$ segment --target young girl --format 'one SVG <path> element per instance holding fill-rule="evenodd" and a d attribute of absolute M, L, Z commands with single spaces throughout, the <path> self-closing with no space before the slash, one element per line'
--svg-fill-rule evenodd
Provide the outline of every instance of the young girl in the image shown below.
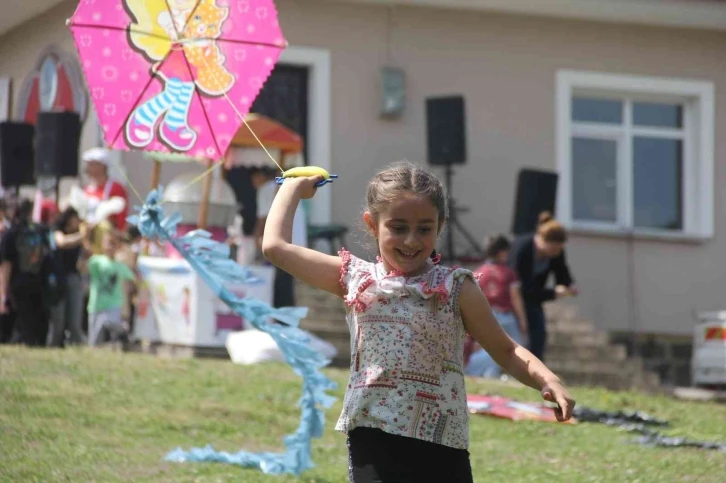
<path fill-rule="evenodd" d="M 287 179 L 276 196 L 265 227 L 262 251 L 271 262 L 308 284 L 340 296 L 346 303 L 352 350 L 351 373 L 337 430 L 348 434 L 349 474 L 351 482 L 473 482 L 468 450 L 468 417 L 463 369 L 463 345 L 466 332 L 470 333 L 497 363 L 522 382 L 540 391 L 545 400 L 558 403 L 557 416 L 560 421 L 568 420 L 575 403 L 559 379 L 528 351 L 509 338 L 495 319 L 487 301 L 468 270 L 438 266 L 434 248 L 447 217 L 447 198 L 440 181 L 417 165 L 398 163 L 378 173 L 368 185 L 364 220 L 369 232 L 375 237 L 380 255 L 377 263 L 366 262 L 343 250 L 335 257 L 291 244 L 293 217 L 299 200 L 313 197 L 319 177 Z"/>
<path fill-rule="evenodd" d="M 495 317 L 509 337 L 519 344 L 524 344 L 524 337 L 527 332 L 527 321 L 520 289 L 520 285 L 516 272 L 508 266 L 510 243 L 505 235 L 495 235 L 488 240 L 486 250 L 487 262 L 475 271 L 478 279 L 478 284 L 490 304 Z M 464 354 L 465 370 L 465 375 L 495 378 L 501 376 L 501 368 L 496 364 L 488 353 L 478 345 L 471 335 L 467 335 Z"/>

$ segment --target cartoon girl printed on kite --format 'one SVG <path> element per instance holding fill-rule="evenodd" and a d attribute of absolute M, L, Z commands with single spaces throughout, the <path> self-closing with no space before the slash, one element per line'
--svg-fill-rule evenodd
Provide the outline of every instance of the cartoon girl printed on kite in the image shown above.
<path fill-rule="evenodd" d="M 216 42 L 222 32 L 222 27 L 228 15 L 228 8 L 216 5 L 217 0 L 123 0 L 134 21 L 130 26 L 129 35 L 130 44 L 152 62 L 151 70 L 163 84 L 163 90 L 157 95 L 140 104 L 131 114 L 126 124 L 125 130 L 128 143 L 137 148 L 146 147 L 153 141 L 157 130 L 161 141 L 173 150 L 185 152 L 193 147 L 197 139 L 197 133 L 189 126 L 188 117 L 195 90 L 210 97 L 222 96 L 234 86 L 235 78 L 225 68 L 225 58 Z"/>

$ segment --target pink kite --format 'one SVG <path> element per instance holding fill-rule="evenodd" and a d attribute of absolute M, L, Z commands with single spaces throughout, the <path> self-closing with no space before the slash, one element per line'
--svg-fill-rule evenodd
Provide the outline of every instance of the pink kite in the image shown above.
<path fill-rule="evenodd" d="M 194 157 L 221 160 L 286 45 L 272 0 L 82 0 L 69 22 L 106 144 L 113 149 L 140 149 L 163 152 L 183 153 Z"/>

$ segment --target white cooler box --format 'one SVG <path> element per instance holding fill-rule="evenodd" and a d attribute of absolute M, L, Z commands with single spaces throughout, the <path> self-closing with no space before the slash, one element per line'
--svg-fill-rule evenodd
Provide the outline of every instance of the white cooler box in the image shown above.
<path fill-rule="evenodd" d="M 692 362 L 692 383 L 697 386 L 726 385 L 726 311 L 719 312 L 706 312 L 699 314 L 700 323 L 695 327 L 694 336 Z"/>

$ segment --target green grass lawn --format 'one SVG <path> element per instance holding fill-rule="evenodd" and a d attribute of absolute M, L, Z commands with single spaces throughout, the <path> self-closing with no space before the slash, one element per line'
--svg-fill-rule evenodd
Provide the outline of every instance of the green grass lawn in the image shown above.
<path fill-rule="evenodd" d="M 280 450 L 282 436 L 296 429 L 299 413 L 295 405 L 300 393 L 300 381 L 287 366 L 275 364 L 241 367 L 226 361 L 161 359 L 146 355 L 84 350 L 53 351 L 0 347 L 0 481 L 5 482 L 279 482 L 297 481 L 291 476 L 266 476 L 257 471 L 219 464 L 180 464 L 163 462 L 164 454 L 178 446 L 186 448 L 211 443 L 220 450 Z M 507 421 L 474 416 L 471 423 L 471 450 L 475 481 L 572 482 L 673 482 L 677 481 L 726 482 L 726 454 L 686 449 L 651 448 L 628 444 L 631 435 L 598 424 L 571 425 Z M 574 388 L 573 393 L 579 404 L 605 409 L 639 409 L 672 422 L 669 434 L 712 440 L 726 440 L 726 405 L 681 402 L 661 397 Z M 328 412 L 324 438 L 314 441 L 314 469 L 302 475 L 300 482 L 347 482 L 347 456 L 344 436 L 332 429 L 340 410 L 343 390 L 337 390 L 338 403 Z M 497 393 L 537 401 L 538 393 L 520 386 L 469 380 L 468 391 Z M 344 388 L 347 372 L 332 369 L 327 373 Z"/>

